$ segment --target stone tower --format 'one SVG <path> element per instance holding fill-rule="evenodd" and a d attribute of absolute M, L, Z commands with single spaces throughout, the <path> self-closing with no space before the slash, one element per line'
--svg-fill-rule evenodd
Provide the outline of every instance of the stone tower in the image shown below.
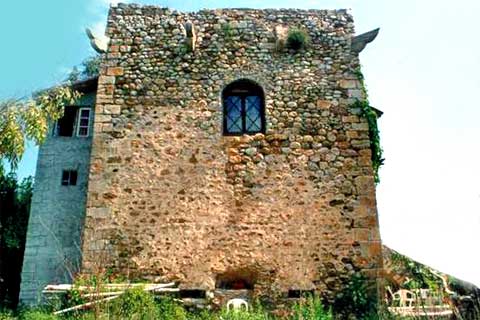
<path fill-rule="evenodd" d="M 80 270 L 81 258 L 81 235 L 85 214 L 90 156 L 92 140 L 95 97 L 97 86 L 97 79 L 91 79 L 74 84 L 73 88 L 83 94 L 75 106 L 66 106 L 65 115 L 56 125 L 51 128 L 49 136 L 39 150 L 33 195 L 31 206 L 23 265 L 20 298 L 22 302 L 30 304 L 37 303 L 41 298 L 41 291 L 46 284 L 63 282 L 70 283 L 73 275 Z"/>
<path fill-rule="evenodd" d="M 365 98 L 358 75 L 359 63 L 358 54 L 375 35 L 371 33 L 355 37 L 352 18 L 346 10 L 265 10 L 243 9 L 205 10 L 194 13 L 182 13 L 158 7 L 121 4 L 110 9 L 106 31 L 110 40 L 98 81 L 93 138 L 89 166 L 88 189 L 85 207 L 82 249 L 82 272 L 91 272 L 104 267 L 129 276 L 177 282 L 185 292 L 212 291 L 223 289 L 245 289 L 249 295 L 273 293 L 292 297 L 303 291 L 316 291 L 331 301 L 354 273 L 361 272 L 377 285 L 381 267 L 381 252 L 368 124 L 354 102 Z M 308 34 L 309 44 L 301 50 L 288 49 L 287 33 Z"/>

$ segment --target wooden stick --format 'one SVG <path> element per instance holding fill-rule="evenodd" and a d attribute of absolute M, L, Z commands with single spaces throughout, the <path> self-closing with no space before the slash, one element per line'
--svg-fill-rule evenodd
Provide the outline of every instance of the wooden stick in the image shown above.
<path fill-rule="evenodd" d="M 125 293 L 125 291 L 113 291 L 111 292 L 104 292 L 92 293 L 84 294 L 81 296 L 87 298 L 94 297 L 108 296 L 119 295 Z M 177 288 L 160 288 L 156 289 L 148 290 L 149 291 L 153 291 L 154 293 L 171 292 L 177 292 L 181 291 Z"/>
<path fill-rule="evenodd" d="M 54 315 L 62 314 L 68 312 L 85 308 L 87 308 L 98 303 L 110 301 L 119 297 L 125 292 L 123 290 L 120 294 L 116 293 L 117 295 L 86 303 L 83 304 L 58 311 L 54 312 Z M 161 292 L 158 290 L 165 290 L 167 289 L 178 290 L 180 289 L 172 288 L 165 288 L 166 285 L 170 286 L 170 284 L 158 284 L 160 285 L 151 284 L 151 288 L 145 288 L 143 291 L 147 292 L 152 291 Z"/>
<path fill-rule="evenodd" d="M 93 291 L 97 289 L 92 286 L 77 286 L 69 284 L 60 284 L 58 285 L 48 285 L 43 289 L 42 293 L 57 293 L 66 292 L 74 289 L 80 291 Z M 124 289 L 140 287 L 149 288 L 165 288 L 174 286 L 176 284 L 173 282 L 169 283 L 163 284 L 155 284 L 149 283 L 143 284 L 139 283 L 127 284 L 107 284 L 100 286 L 108 289 Z"/>
<path fill-rule="evenodd" d="M 65 309 L 58 311 L 57 311 L 52 314 L 57 315 L 62 314 L 68 312 L 85 308 L 89 307 L 93 305 L 101 302 L 105 302 L 110 301 L 119 297 L 120 297 L 120 295 L 116 295 L 118 296 L 109 297 L 102 299 L 90 302 L 76 306 Z"/>

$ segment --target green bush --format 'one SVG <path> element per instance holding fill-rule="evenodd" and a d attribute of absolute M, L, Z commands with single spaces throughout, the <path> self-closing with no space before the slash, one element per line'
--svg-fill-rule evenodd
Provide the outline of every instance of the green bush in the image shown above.
<path fill-rule="evenodd" d="M 24 311 L 20 313 L 19 320 L 59 320 L 59 317 L 56 316 L 52 314 L 52 313 L 42 309 L 30 309 Z"/>
<path fill-rule="evenodd" d="M 362 274 L 358 273 L 353 275 L 348 283 L 342 291 L 337 297 L 334 304 L 335 313 L 346 315 L 353 315 L 361 319 L 366 319 L 368 315 L 373 315 L 377 313 L 376 306 L 377 301 L 368 286 L 368 280 Z"/>
<path fill-rule="evenodd" d="M 218 317 L 218 315 L 213 313 L 212 311 L 206 310 L 202 310 L 200 311 L 196 311 L 189 313 L 188 318 L 188 320 L 220 320 Z"/>
<path fill-rule="evenodd" d="M 268 315 L 269 314 L 260 309 L 252 309 L 254 310 L 246 311 L 242 310 L 230 311 L 223 310 L 220 315 L 219 319 L 226 320 L 268 320 L 272 319 L 273 320 L 273 318 Z"/>
<path fill-rule="evenodd" d="M 289 30 L 287 37 L 286 44 L 287 48 L 297 51 L 301 49 L 305 49 L 308 45 L 310 41 L 309 35 L 308 34 L 305 30 L 296 28 L 292 28 L 294 29 Z"/>
<path fill-rule="evenodd" d="M 15 318 L 13 316 L 12 312 L 7 310 L 0 310 L 0 320 L 14 320 Z"/>
<path fill-rule="evenodd" d="M 157 305 L 154 299 L 154 296 L 140 288 L 136 288 L 134 289 L 128 290 L 117 299 L 110 302 L 108 309 L 109 315 L 115 319 L 140 319 L 144 320 L 157 319 L 158 311 Z M 171 318 L 162 318 L 166 320 Z"/>
<path fill-rule="evenodd" d="M 309 296 L 306 300 L 299 303 L 295 304 L 293 310 L 293 314 L 291 318 L 293 320 L 333 320 L 333 315 L 331 310 L 326 310 L 323 305 L 319 297 L 317 296 Z"/>
<path fill-rule="evenodd" d="M 160 300 L 157 304 L 157 308 L 160 319 L 165 320 L 187 320 L 187 315 L 186 311 L 182 305 L 170 298 L 165 297 Z"/>

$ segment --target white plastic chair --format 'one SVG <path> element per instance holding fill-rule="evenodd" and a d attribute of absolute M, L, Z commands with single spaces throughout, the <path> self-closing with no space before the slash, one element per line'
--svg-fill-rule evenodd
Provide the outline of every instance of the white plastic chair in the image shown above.
<path fill-rule="evenodd" d="M 399 305 L 399 307 L 413 307 L 416 300 L 416 294 L 413 292 L 408 290 L 402 289 L 400 290 L 399 290 L 393 294 L 393 302 L 397 302 Z"/>
<path fill-rule="evenodd" d="M 248 304 L 245 300 L 238 298 L 233 298 L 235 299 L 230 299 L 227 303 L 227 311 L 235 310 L 233 311 L 241 310 L 243 306 L 246 312 L 247 311 L 249 310 Z"/>

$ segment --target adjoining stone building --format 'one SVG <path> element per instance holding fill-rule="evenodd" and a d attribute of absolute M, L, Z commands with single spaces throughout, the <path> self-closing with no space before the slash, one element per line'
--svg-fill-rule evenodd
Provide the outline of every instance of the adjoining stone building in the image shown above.
<path fill-rule="evenodd" d="M 39 151 L 23 264 L 20 298 L 21 302 L 36 303 L 41 297 L 41 291 L 45 285 L 54 282 L 70 283 L 73 275 L 80 269 L 81 261 L 81 234 L 85 215 L 91 146 L 92 140 L 95 97 L 97 86 L 97 78 L 76 83 L 73 88 L 82 93 L 82 97 L 77 101 L 76 105 L 66 107 L 64 117 L 51 127 L 49 135 Z"/>
<path fill-rule="evenodd" d="M 106 31 L 110 40 L 98 80 L 92 137 L 84 140 L 86 149 L 79 154 L 78 187 L 68 200 L 61 186 L 60 170 L 70 171 L 72 155 L 61 158 L 69 143 L 52 137 L 41 149 L 23 274 L 22 299 L 28 302 L 46 282 L 63 281 L 51 272 L 41 276 L 30 269 L 35 264 L 42 268 L 52 267 L 44 251 L 54 254 L 58 244 L 40 231 L 46 226 L 35 221 L 43 214 L 56 223 L 47 225 L 62 245 L 67 238 L 81 246 L 81 272 L 92 272 L 104 266 L 134 278 L 146 278 L 161 281 L 177 281 L 185 292 L 212 291 L 219 289 L 245 289 L 254 294 L 296 295 L 300 291 L 316 291 L 331 301 L 355 272 L 362 272 L 375 284 L 379 283 L 382 262 L 368 124 L 354 102 L 365 97 L 358 74 L 359 64 L 358 54 L 376 33 L 354 37 L 353 17 L 345 10 L 265 10 L 243 9 L 204 10 L 194 13 L 183 13 L 158 7 L 121 4 L 110 9 Z M 297 52 L 284 47 L 286 33 L 294 28 L 305 30 L 311 40 L 308 47 Z M 83 227 L 81 243 L 76 228 L 72 239 L 57 219 L 70 219 L 57 197 L 64 197 L 74 213 L 75 227 Z M 79 260 L 79 250 L 67 257 Z M 41 178 L 50 169 L 51 178 Z"/>

